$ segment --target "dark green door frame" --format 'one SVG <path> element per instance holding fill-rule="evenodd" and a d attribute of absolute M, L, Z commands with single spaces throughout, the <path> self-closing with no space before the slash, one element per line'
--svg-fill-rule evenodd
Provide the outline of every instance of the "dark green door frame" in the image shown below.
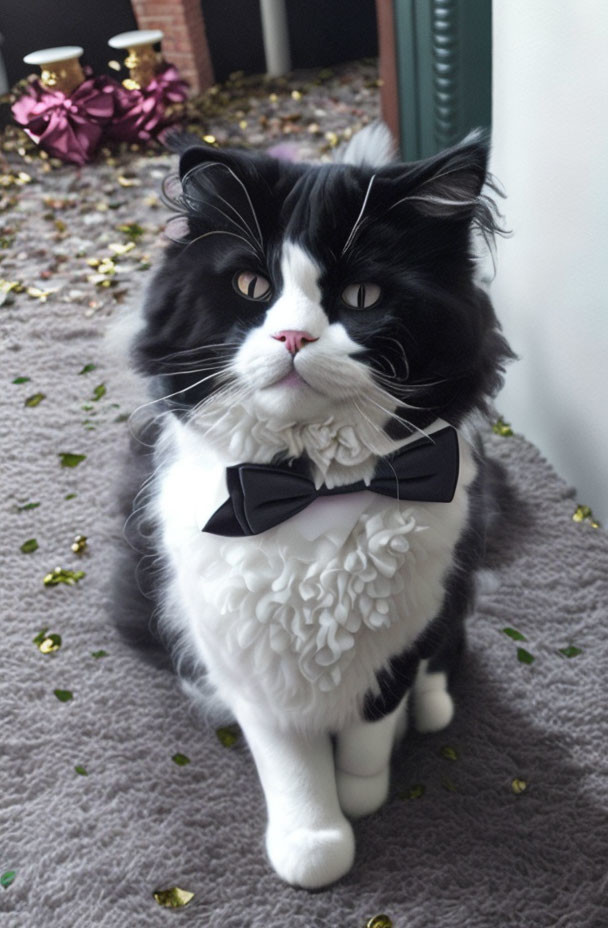
<path fill-rule="evenodd" d="M 397 64 L 400 132 L 401 149 L 404 160 L 414 160 L 431 155 L 461 139 L 473 128 L 491 126 L 491 54 L 492 0 L 394 0 L 394 23 Z"/>

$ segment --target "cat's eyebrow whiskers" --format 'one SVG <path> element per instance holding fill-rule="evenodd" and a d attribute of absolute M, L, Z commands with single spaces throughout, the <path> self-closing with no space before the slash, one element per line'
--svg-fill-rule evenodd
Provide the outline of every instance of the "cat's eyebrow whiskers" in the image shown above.
<path fill-rule="evenodd" d="M 373 174 L 369 182 L 360 212 L 355 222 L 341 253 L 342 258 L 350 248 L 362 224 L 365 211 L 376 175 L 377 174 Z"/>

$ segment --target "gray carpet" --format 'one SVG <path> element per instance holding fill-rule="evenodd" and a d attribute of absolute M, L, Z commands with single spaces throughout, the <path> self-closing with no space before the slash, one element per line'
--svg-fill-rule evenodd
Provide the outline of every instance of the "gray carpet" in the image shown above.
<path fill-rule="evenodd" d="M 243 741 L 224 747 L 212 726 L 195 717 L 171 675 L 149 669 L 118 640 L 104 611 L 113 543 L 121 528 L 113 495 L 118 463 L 128 441 L 124 415 L 136 408 L 136 394 L 119 357 L 103 347 L 109 320 L 136 302 L 147 275 L 136 272 L 146 242 L 154 262 L 153 239 L 161 217 L 154 203 L 141 204 L 157 187 L 155 160 L 136 168 L 144 180 L 135 200 L 122 188 L 115 214 L 100 209 L 101 222 L 89 221 L 115 167 L 59 172 L 54 182 L 74 207 L 50 207 L 55 217 L 40 219 L 44 180 L 24 193 L 10 215 L 18 239 L 0 274 L 38 288 L 59 287 L 44 303 L 35 293 L 14 293 L 0 311 L 3 345 L 0 431 L 3 457 L 2 618 L 0 862 L 0 923 L 7 928 L 154 928 L 167 925 L 267 928 L 271 926 L 362 928 L 372 916 L 385 912 L 395 928 L 602 928 L 608 924 L 608 798 L 606 735 L 606 635 L 608 540 L 604 531 L 572 520 L 577 498 L 524 438 L 487 435 L 490 453 L 505 464 L 519 498 L 488 555 L 500 585 L 484 594 L 470 625 L 469 646 L 457 690 L 457 717 L 449 729 L 435 736 L 410 736 L 395 759 L 391 800 L 378 814 L 355 825 L 358 844 L 355 868 L 337 885 L 315 895 L 287 887 L 270 871 L 263 854 L 264 807 L 252 762 Z M 88 280 L 87 257 L 108 255 L 119 223 L 141 222 L 147 233 L 118 268 L 113 288 Z M 152 893 L 175 885 L 195 894 L 188 906 L 174 911 L 159 906 Z M 75 585 L 44 586 L 43 578 L 57 566 L 86 573 Z M 62 636 L 61 648 L 45 655 L 33 640 L 43 629 Z M 53 252 L 67 253 L 48 277 L 38 276 Z M 87 535 L 88 549 L 80 556 L 70 550 L 76 534 Z M 61 466 L 60 453 L 87 455 L 73 468 Z M 24 554 L 20 545 L 35 537 L 38 549 Z M 515 628 L 527 640 L 515 641 L 501 629 Z M 532 664 L 518 659 L 518 647 L 535 657 Z M 512 780 L 524 780 L 528 788 L 516 795 Z M 178 752 L 191 760 L 182 767 L 171 759 Z M 24 403 L 37 392 L 45 395 L 36 406 Z M 62 703 L 54 691 L 71 691 L 72 698 Z"/>

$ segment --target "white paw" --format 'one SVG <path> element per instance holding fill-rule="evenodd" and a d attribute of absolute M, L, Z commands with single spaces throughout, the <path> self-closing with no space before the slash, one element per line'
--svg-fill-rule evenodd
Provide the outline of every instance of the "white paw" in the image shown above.
<path fill-rule="evenodd" d="M 375 812 L 387 799 L 389 787 L 389 769 L 387 765 L 383 770 L 373 776 L 359 776 L 347 773 L 338 769 L 336 773 L 336 779 L 339 801 L 343 812 L 351 818 L 358 818 Z"/>
<path fill-rule="evenodd" d="M 445 728 L 452 720 L 454 713 L 454 703 L 449 693 L 445 690 L 436 689 L 423 692 L 416 691 L 414 714 L 415 728 L 420 732 L 434 732 Z"/>
<path fill-rule="evenodd" d="M 279 876 L 288 883 L 308 889 L 316 889 L 333 883 L 349 871 L 354 861 L 355 844 L 352 826 L 344 820 L 333 825 L 317 829 L 301 827 L 287 832 L 277 827 L 269 826 L 266 835 L 266 848 L 271 864 Z"/>

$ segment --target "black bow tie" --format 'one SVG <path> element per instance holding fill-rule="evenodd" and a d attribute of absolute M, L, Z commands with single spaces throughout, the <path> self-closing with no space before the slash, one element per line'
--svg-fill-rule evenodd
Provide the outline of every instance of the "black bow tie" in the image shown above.
<path fill-rule="evenodd" d="M 448 426 L 425 438 L 409 444 L 391 456 L 380 459 L 369 486 L 362 480 L 352 484 L 329 488 L 323 485 L 317 490 L 311 477 L 300 470 L 301 460 L 292 465 L 243 463 L 226 469 L 229 499 L 214 512 L 202 531 L 225 536 L 245 536 L 259 534 L 297 514 L 319 497 L 344 494 L 368 490 L 400 500 L 435 502 L 450 502 L 454 496 L 459 472 L 458 436 L 455 428 Z"/>

